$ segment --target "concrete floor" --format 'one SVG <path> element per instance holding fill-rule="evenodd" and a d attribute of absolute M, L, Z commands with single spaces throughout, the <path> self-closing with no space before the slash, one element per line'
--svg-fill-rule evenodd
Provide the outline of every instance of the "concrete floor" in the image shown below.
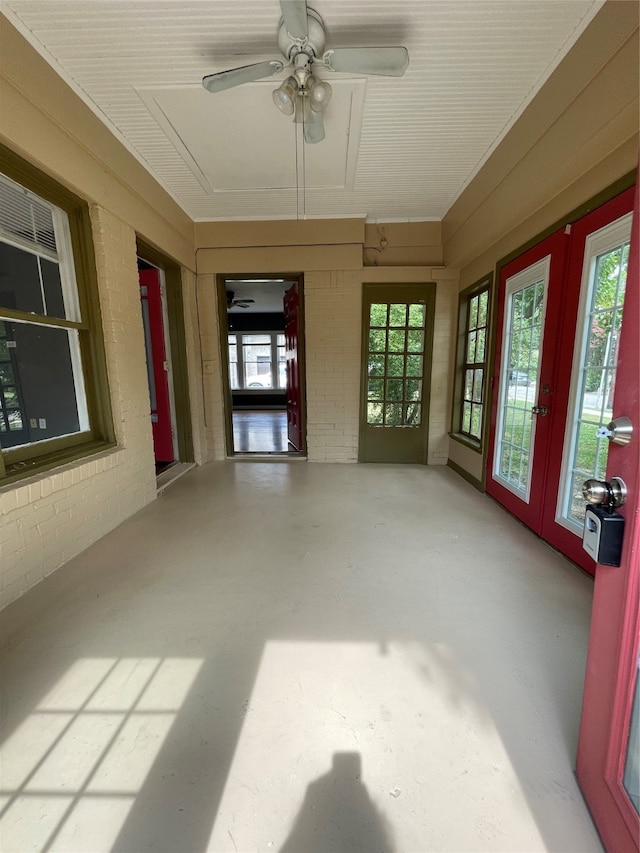
<path fill-rule="evenodd" d="M 411 466 L 333 465 L 227 461 L 189 471 L 152 504 L 4 611 L 1 679 L 5 693 L 2 786 L 2 851 L 113 851 L 181 853 L 207 851 L 367 851 L 602 851 L 573 775 L 592 590 L 592 582 L 448 469 Z"/>

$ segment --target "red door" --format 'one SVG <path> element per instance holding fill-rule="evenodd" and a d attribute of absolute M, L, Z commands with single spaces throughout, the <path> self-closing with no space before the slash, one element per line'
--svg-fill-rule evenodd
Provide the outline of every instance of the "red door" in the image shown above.
<path fill-rule="evenodd" d="M 503 268 L 500 280 L 498 328 L 494 391 L 486 491 L 535 532 L 591 574 L 595 563 L 582 547 L 584 507 L 581 491 L 582 482 L 589 477 L 604 477 L 609 442 L 597 437 L 597 429 L 611 420 L 620 327 L 623 313 L 633 193 L 630 189 L 568 227 L 563 228 Z"/>
<path fill-rule="evenodd" d="M 640 265 L 638 200 L 636 196 L 625 307 L 619 349 L 618 372 L 614 399 L 614 415 L 630 417 L 635 432 L 628 446 L 610 446 L 606 477 L 622 476 L 628 488 L 627 504 L 618 511 L 626 517 L 622 559 L 620 568 L 597 565 L 594 598 L 577 761 L 578 780 L 608 853 L 631 853 L 638 850 L 640 834 L 640 749 L 639 745 L 640 707 L 638 668 L 640 621 L 640 399 L 639 387 L 640 367 L 640 294 L 638 271 Z"/>
<path fill-rule="evenodd" d="M 551 426 L 554 404 L 556 350 L 558 345 L 558 327 L 565 270 L 565 259 L 568 238 L 564 230 L 560 230 L 503 268 L 500 280 L 495 368 L 492 383 L 494 388 L 486 491 L 537 533 L 540 529 L 545 492 Z"/>
<path fill-rule="evenodd" d="M 624 379 L 617 376 L 619 349 L 620 323 L 626 308 L 624 280 L 607 280 L 604 267 L 608 264 L 614 274 L 623 253 L 628 252 L 633 192 L 631 188 L 576 222 L 571 229 L 562 322 L 556 356 L 556 379 L 548 469 L 545 478 L 551 488 L 542 506 L 541 537 L 592 574 L 596 567 L 582 547 L 582 515 L 581 482 L 590 477 L 604 477 L 609 445 L 605 439 L 597 439 L 597 428 L 611 420 L 614 388 L 624 389 Z M 629 270 L 628 256 L 619 273 Z M 595 281 L 598 266 L 602 267 L 599 283 Z M 602 298 L 593 290 L 597 286 L 602 287 Z M 590 450 L 595 453 L 595 468 L 589 456 Z M 617 284 L 618 294 L 609 293 Z M 572 511 L 571 502 L 581 504 Z"/>
<path fill-rule="evenodd" d="M 303 451 L 302 401 L 302 395 L 300 377 L 299 349 L 300 345 L 300 302 L 297 282 L 284 294 L 284 320 L 286 372 L 287 412 L 288 441 L 296 451 Z"/>
<path fill-rule="evenodd" d="M 139 279 L 145 341 L 147 368 L 155 459 L 156 463 L 172 463 L 174 458 L 170 400 L 167 372 L 168 367 L 165 348 L 160 271 L 154 268 L 139 270 Z"/>

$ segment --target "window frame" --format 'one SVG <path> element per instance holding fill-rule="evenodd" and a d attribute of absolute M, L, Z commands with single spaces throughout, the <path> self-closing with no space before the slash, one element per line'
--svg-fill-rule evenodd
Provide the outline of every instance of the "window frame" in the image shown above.
<path fill-rule="evenodd" d="M 229 330 L 227 334 L 227 354 L 229 369 L 229 384 L 232 393 L 286 394 L 286 373 L 285 377 L 285 384 L 282 388 L 278 385 L 269 388 L 244 386 L 245 375 L 244 364 L 244 347 L 252 344 L 245 344 L 243 338 L 249 336 L 262 336 L 270 338 L 270 362 L 272 381 L 279 378 L 278 349 L 284 345 L 278 343 L 278 337 L 284 337 L 284 330 L 248 330 L 236 331 Z M 231 382 L 230 367 L 232 363 L 237 364 L 237 380 L 242 380 L 242 384 L 234 388 Z M 232 344 L 230 339 L 234 337 L 237 357 L 235 362 L 231 361 L 229 349 Z"/>
<path fill-rule="evenodd" d="M 41 325 L 77 330 L 88 421 L 88 430 L 7 449 L 0 448 L 0 487 L 80 458 L 91 455 L 116 445 L 111 408 L 98 288 L 95 254 L 88 203 L 4 146 L 0 145 L 0 173 L 66 213 L 74 267 L 79 320 L 69 320 L 38 315 L 36 320 L 27 312 L 0 308 L 0 319 L 25 321 Z"/>
<path fill-rule="evenodd" d="M 459 293 L 456 353 L 456 363 L 450 437 L 462 444 L 479 453 L 483 452 L 488 432 L 488 418 L 491 410 L 488 404 L 488 377 L 490 366 L 490 355 L 492 344 L 492 324 L 494 280 L 493 273 L 489 273 Z M 464 412 L 466 370 L 483 370 L 480 427 L 480 438 L 462 430 L 462 420 Z M 472 300 L 482 295 L 487 292 L 487 308 L 486 312 L 484 360 L 479 362 L 467 362 L 469 335 L 480 327 L 476 326 L 473 330 L 469 329 L 470 308 Z"/>

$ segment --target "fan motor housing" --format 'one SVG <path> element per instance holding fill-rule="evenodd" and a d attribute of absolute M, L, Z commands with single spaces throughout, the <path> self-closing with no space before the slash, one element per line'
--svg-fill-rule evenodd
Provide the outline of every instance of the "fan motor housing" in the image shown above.
<path fill-rule="evenodd" d="M 287 32 L 283 18 L 281 19 L 278 34 L 278 45 L 281 52 L 288 60 L 292 61 L 298 53 L 306 53 L 312 62 L 314 58 L 320 58 L 324 51 L 326 41 L 324 24 L 320 15 L 313 9 L 307 7 L 307 26 L 308 34 L 305 40 L 296 39 Z"/>

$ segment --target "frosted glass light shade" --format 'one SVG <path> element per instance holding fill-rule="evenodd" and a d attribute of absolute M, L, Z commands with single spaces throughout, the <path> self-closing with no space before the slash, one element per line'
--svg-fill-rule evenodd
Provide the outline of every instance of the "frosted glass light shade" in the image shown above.
<path fill-rule="evenodd" d="M 325 109 L 331 98 L 332 92 L 330 85 L 327 82 L 311 77 L 308 82 L 307 86 L 309 94 L 309 100 L 311 108 L 314 112 L 320 112 Z"/>
<path fill-rule="evenodd" d="M 295 107 L 295 100 L 297 93 L 297 82 L 294 77 L 288 77 L 272 94 L 273 101 L 280 111 L 287 115 L 293 115 Z"/>

